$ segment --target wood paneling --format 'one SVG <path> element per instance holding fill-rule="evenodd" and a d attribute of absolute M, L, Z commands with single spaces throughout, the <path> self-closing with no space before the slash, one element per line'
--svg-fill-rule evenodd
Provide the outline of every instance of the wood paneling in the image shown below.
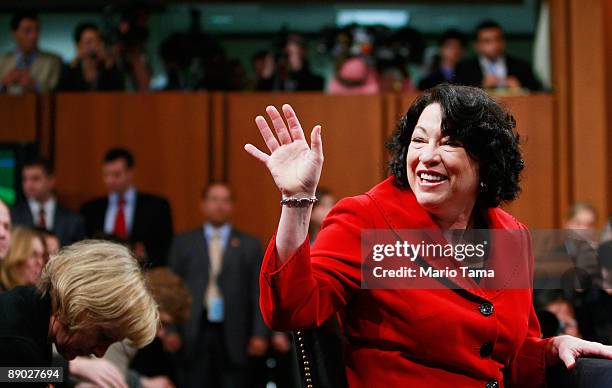
<path fill-rule="evenodd" d="M 39 139 L 39 149 L 40 155 L 46 159 L 50 160 L 54 160 L 54 137 L 55 133 L 54 129 L 55 121 L 55 94 L 46 94 L 39 96 L 38 101 L 39 105 L 38 112 L 38 125 L 37 130 Z"/>
<path fill-rule="evenodd" d="M 21 96 L 0 95 L 0 142 L 29 142 L 36 141 L 38 137 L 37 133 L 38 111 L 37 96 L 33 94 L 29 94 Z"/>
<path fill-rule="evenodd" d="M 224 181 L 226 178 L 226 165 L 225 161 L 227 144 L 226 123 L 225 94 L 220 92 L 214 92 L 211 97 L 210 132 L 211 136 L 210 169 L 210 176 L 212 181 Z"/>
<path fill-rule="evenodd" d="M 122 146 L 129 148 L 136 155 L 135 182 L 140 190 L 163 195 L 171 201 L 175 231 L 181 231 L 195 226 L 201 222 L 198 212 L 198 204 L 202 188 L 209 179 L 209 96 L 204 93 L 186 94 L 182 93 L 132 94 L 113 93 L 77 94 L 66 93 L 57 95 L 56 106 L 56 170 L 60 198 L 74 209 L 92 197 L 105 194 L 101 178 L 101 161 L 106 150 L 111 147 Z"/>
<path fill-rule="evenodd" d="M 278 223 L 280 195 L 266 167 L 246 153 L 243 148 L 244 144 L 251 143 L 267 151 L 254 122 L 256 115 L 265 115 L 266 105 L 275 105 L 279 110 L 283 103 L 290 103 L 294 108 L 309 140 L 312 128 L 319 123 L 322 127 L 323 148 L 325 157 L 320 186 L 328 188 L 339 198 L 363 193 L 382 179 L 383 151 L 383 106 L 381 96 L 330 96 L 313 93 L 287 94 L 234 94 L 227 95 L 227 118 L 228 152 L 226 156 L 228 182 L 234 187 L 235 199 L 235 223 L 264 241 L 269 239 Z"/>
<path fill-rule="evenodd" d="M 553 99 L 551 95 L 540 94 L 527 96 L 507 97 L 502 100 L 512 113 L 517 123 L 517 130 L 521 138 L 525 164 L 521 185 L 522 191 L 518 199 L 505 207 L 519 220 L 531 228 L 551 228 L 557 225 L 558 206 L 556 170 L 557 166 L 557 149 L 553 140 L 555 131 L 553 124 Z"/>
<path fill-rule="evenodd" d="M 551 19 L 551 45 L 552 87 L 554 91 L 554 125 L 555 129 L 554 142 L 557 150 L 555 175 L 558 185 L 558 200 L 556 225 L 561 225 L 563 215 L 574 200 L 572 187 L 573 181 L 571 138 L 571 116 L 572 111 L 570 101 L 571 91 L 570 87 L 571 77 L 570 71 L 571 59 L 571 48 L 568 42 L 570 38 L 569 4 L 567 0 L 549 0 Z"/>
<path fill-rule="evenodd" d="M 604 21 L 602 17 L 604 3 L 610 0 L 570 0 L 570 10 L 571 36 L 570 40 L 571 54 L 571 98 L 572 110 L 571 125 L 573 129 L 571 139 L 573 179 L 573 196 L 575 200 L 590 201 L 601 214 L 607 212 L 610 177 L 607 171 L 609 153 L 607 149 L 608 139 L 606 124 L 606 105 L 604 55 Z"/>
<path fill-rule="evenodd" d="M 612 1 L 606 1 L 604 4 L 605 9 L 601 16 L 604 20 L 605 31 L 604 29 L 605 53 L 606 97 L 607 117 L 607 122 L 606 124 L 608 140 L 607 158 L 608 162 L 607 167 L 607 184 L 608 212 L 612 212 L 612 182 L 612 157 L 609 157 L 610 152 L 612 152 L 612 23 L 609 22 L 612 20 Z M 611 215 L 609 219 L 612 219 L 612 213 Z"/>
<path fill-rule="evenodd" d="M 606 92 L 606 88 L 612 88 L 609 74 L 612 69 L 605 64 L 611 62 L 612 39 L 609 19 L 612 15 L 610 0 L 551 0 L 551 38 L 553 73 L 553 87 L 556 97 L 555 121 L 557 142 L 560 153 L 558 158 L 559 194 L 559 214 L 564 214 L 569 204 L 576 201 L 587 201 L 592 203 L 601 215 L 607 214 L 612 208 L 611 184 L 610 173 L 612 169 L 609 153 L 612 148 L 612 141 L 607 121 L 612 120 L 612 114 L 610 110 L 612 92 Z M 602 224 L 606 217 L 599 217 Z"/>
<path fill-rule="evenodd" d="M 109 147 L 120 145 L 132 149 L 136 157 L 136 184 L 144 191 L 162 194 L 171 200 L 177 232 L 201 223 L 197 205 L 202 187 L 211 180 L 226 179 L 234 189 L 236 200 L 234 224 L 256 235 L 263 241 L 267 240 L 275 228 L 279 213 L 279 194 L 266 168 L 244 151 L 244 144 L 250 142 L 260 147 L 264 146 L 254 123 L 254 116 L 265 113 L 265 107 L 270 104 L 278 107 L 287 102 L 295 107 L 308 136 L 315 123 L 323 126 L 325 162 L 320 186 L 330 188 L 338 198 L 362 193 L 384 178 L 387 156 L 383 146 L 402 115 L 417 95 L 345 96 L 330 96 L 314 93 L 289 94 L 239 93 L 216 93 L 212 95 L 195 93 L 127 94 L 67 94 L 57 94 L 51 114 L 55 135 L 55 156 L 60 199 L 65 200 L 70 207 L 77 208 L 85 201 L 104 192 L 100 173 L 102 156 Z M 509 208 L 520 219 L 532 227 L 554 227 L 558 225 L 558 181 L 555 175 L 559 158 L 555 142 L 552 95 L 532 95 L 503 99 L 517 118 L 519 132 L 526 141 L 524 147 L 527 166 L 522 197 Z"/>

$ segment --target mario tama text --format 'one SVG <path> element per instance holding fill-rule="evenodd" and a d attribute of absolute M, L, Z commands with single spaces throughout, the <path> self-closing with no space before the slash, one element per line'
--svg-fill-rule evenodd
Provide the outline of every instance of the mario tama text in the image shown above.
<path fill-rule="evenodd" d="M 419 267 L 417 268 L 404 266 L 399 268 L 393 269 L 385 268 L 381 266 L 377 266 L 373 268 L 373 276 L 376 278 L 430 278 L 434 279 L 439 278 L 455 278 L 459 277 L 479 279 L 482 278 L 495 278 L 495 270 L 491 269 L 476 269 L 465 266 L 461 266 L 457 269 L 446 267 L 442 269 L 438 269 L 431 267 Z"/>

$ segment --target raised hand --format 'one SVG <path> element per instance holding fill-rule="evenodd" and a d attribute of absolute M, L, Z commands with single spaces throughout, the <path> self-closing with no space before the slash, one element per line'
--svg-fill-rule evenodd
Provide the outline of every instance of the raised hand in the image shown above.
<path fill-rule="evenodd" d="M 277 186 L 284 197 L 293 197 L 298 196 L 313 197 L 320 178 L 323 162 L 321 127 L 318 125 L 314 127 L 311 133 L 311 147 L 305 139 L 303 130 L 295 113 L 290 105 L 286 104 L 282 108 L 285 120 L 274 106 L 267 106 L 266 111 L 276 132 L 276 137 L 273 133 L 264 117 L 256 116 L 255 121 L 270 153 L 266 154 L 251 144 L 245 144 L 245 150 L 254 157 L 264 163 L 269 170 Z"/>

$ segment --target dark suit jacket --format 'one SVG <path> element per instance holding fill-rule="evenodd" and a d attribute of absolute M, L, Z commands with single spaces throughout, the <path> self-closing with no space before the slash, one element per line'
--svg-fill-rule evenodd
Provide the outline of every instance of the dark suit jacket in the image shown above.
<path fill-rule="evenodd" d="M 63 207 L 58 203 L 56 206 L 53 223 L 53 232 L 57 235 L 61 245 L 64 246 L 85 239 L 85 227 L 82 217 L 76 213 Z M 15 205 L 11 210 L 12 221 L 14 224 L 34 227 L 34 218 L 28 203 L 24 201 Z"/>
<path fill-rule="evenodd" d="M 437 68 L 428 74 L 419 82 L 418 86 L 419 90 L 426 90 L 433 87 L 437 85 L 449 81 L 445 77 L 440 68 Z"/>
<path fill-rule="evenodd" d="M 541 85 L 534 75 L 529 64 L 519 59 L 506 55 L 506 59 L 507 75 L 516 77 L 521 83 L 523 87 L 533 91 L 541 90 Z M 457 65 L 455 73 L 455 78 L 454 82 L 458 84 L 463 85 L 482 87 L 483 75 L 478 58 L 476 57 L 462 62 Z"/>
<path fill-rule="evenodd" d="M 99 66 L 97 84 L 92 85 L 85 81 L 84 75 L 80 63 L 75 67 L 69 65 L 63 66 L 61 77 L 59 82 L 58 89 L 62 91 L 88 91 L 92 90 L 101 91 L 117 91 L 124 90 L 125 88 L 123 76 L 116 65 L 109 68 L 103 66 Z"/>
<path fill-rule="evenodd" d="M 607 359 L 587 358 L 578 358 L 573 369 L 568 371 L 563 364 L 552 368 L 548 368 L 547 375 L 548 376 L 547 383 L 549 387 L 566 388 L 580 388 L 603 387 L 608 387 L 612 386 L 612 361 Z"/>
<path fill-rule="evenodd" d="M 269 330 L 264 323 L 259 306 L 259 289 L 258 280 L 262 257 L 261 245 L 257 239 L 233 228 L 224 253 L 222 268 L 218 280 L 220 290 L 224 300 L 225 316 L 224 322 L 225 344 L 231 361 L 238 364 L 246 364 L 247 360 L 246 349 L 251 336 L 268 336 Z M 193 300 L 189 319 L 180 329 L 183 339 L 183 355 L 188 359 L 193 357 L 201 325 L 201 321 L 204 311 L 203 300 L 208 281 L 209 271 L 208 247 L 202 227 L 177 236 L 173 242 L 169 259 L 172 270 L 183 278 L 192 295 Z"/>
<path fill-rule="evenodd" d="M 129 238 L 129 243 L 142 243 L 146 249 L 150 266 L 156 266 L 163 265 L 173 236 L 173 230 L 170 203 L 164 198 L 149 194 L 137 192 L 132 229 Z M 86 203 L 82 206 L 81 211 L 85 221 L 87 235 L 91 237 L 104 234 L 104 226 L 109 197 L 105 196 Z"/>
<path fill-rule="evenodd" d="M 47 341 L 51 311 L 51 303 L 49 297 L 42 298 L 33 286 L 19 286 L 0 294 L 0 366 L 51 366 L 51 345 Z"/>

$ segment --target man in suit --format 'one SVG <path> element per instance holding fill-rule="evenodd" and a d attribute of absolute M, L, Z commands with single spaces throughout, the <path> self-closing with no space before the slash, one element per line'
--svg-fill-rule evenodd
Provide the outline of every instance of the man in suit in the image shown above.
<path fill-rule="evenodd" d="M 18 94 L 30 91 L 39 92 L 46 92 L 54 89 L 58 82 L 61 71 L 62 62 L 58 55 L 38 50 L 39 24 L 37 16 L 34 12 L 18 12 L 11 18 L 11 27 L 13 38 L 16 44 L 16 50 L 0 56 L 0 90 L 9 93 Z"/>
<path fill-rule="evenodd" d="M 477 53 L 477 57 L 465 61 L 458 64 L 455 73 L 455 82 L 462 85 L 474 86 L 493 89 L 525 89 L 536 91 L 541 89 L 541 85 L 534 75 L 529 64 L 505 53 L 506 43 L 503 30 L 499 24 L 493 21 L 484 21 L 478 25 L 475 34 L 475 49 Z"/>
<path fill-rule="evenodd" d="M 41 159 L 35 159 L 25 163 L 22 170 L 22 187 L 26 200 L 18 203 L 10 210 L 14 224 L 40 228 L 51 231 L 58 237 L 62 246 L 68 245 L 81 240 L 85 238 L 85 229 L 83 219 L 77 214 L 60 205 L 54 195 L 55 180 L 53 168 L 48 161 Z"/>
<path fill-rule="evenodd" d="M 87 234 L 92 237 L 107 235 L 113 235 L 121 240 L 129 242 L 137 257 L 152 266 L 163 265 L 173 236 L 173 229 L 170 205 L 166 199 L 155 195 L 139 192 L 133 184 L 134 169 L 135 159 L 129 150 L 122 148 L 113 148 L 108 151 L 103 160 L 103 178 L 108 194 L 84 204 L 80 210 L 85 220 Z"/>
<path fill-rule="evenodd" d="M 240 388 L 246 386 L 248 377 L 246 371 L 250 356 L 264 356 L 268 346 L 267 338 L 269 331 L 264 322 L 259 307 L 259 273 L 262 257 L 261 246 L 257 239 L 236 229 L 231 225 L 232 201 L 230 188 L 224 183 L 214 183 L 203 191 L 200 209 L 205 218 L 204 226 L 177 236 L 173 243 L 169 259 L 173 270 L 184 279 L 192 295 L 193 301 L 189 319 L 179 330 L 183 338 L 181 379 L 184 386 L 195 387 L 207 386 Z"/>

